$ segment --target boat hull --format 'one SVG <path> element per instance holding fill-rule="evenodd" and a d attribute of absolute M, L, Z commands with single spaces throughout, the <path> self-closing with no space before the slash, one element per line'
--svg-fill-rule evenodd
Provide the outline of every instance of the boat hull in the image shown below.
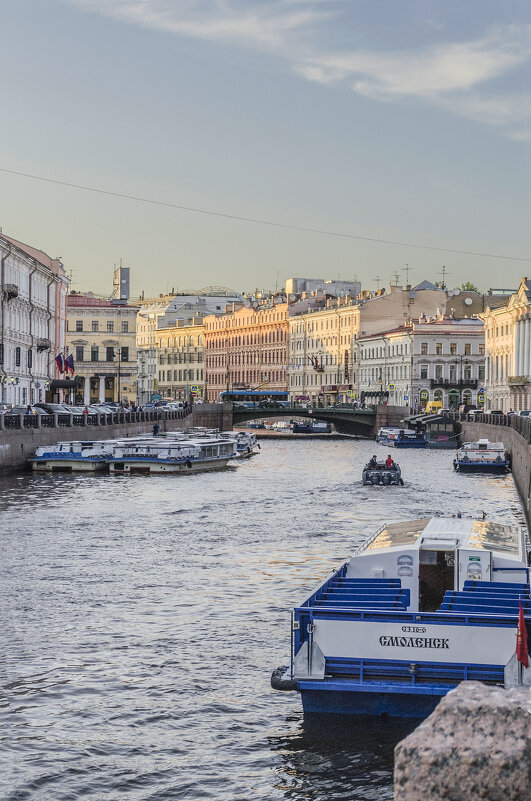
<path fill-rule="evenodd" d="M 32 469 L 36 472 L 87 472 L 89 473 L 106 470 L 107 466 L 107 460 L 98 460 L 63 458 L 55 458 L 39 457 L 31 460 Z"/>
<path fill-rule="evenodd" d="M 424 718 L 431 714 L 444 694 L 453 687 L 449 688 L 431 695 L 423 694 L 408 694 L 398 691 L 367 692 L 351 690 L 301 690 L 301 696 L 304 714 L 384 716 L 400 718 Z"/>
<path fill-rule="evenodd" d="M 486 464 L 483 462 L 461 462 L 457 460 L 454 465 L 456 471 L 463 472 L 470 472 L 493 473 L 503 474 L 507 472 L 509 468 L 507 462 L 502 462 L 494 464 Z"/>
<path fill-rule="evenodd" d="M 170 460 L 154 460 L 130 459 L 114 460 L 109 463 L 109 469 L 111 473 L 120 475 L 151 474 L 189 474 L 219 470 L 225 468 L 230 458 L 221 458 L 195 462 L 194 461 L 182 462 L 177 462 Z"/>
<path fill-rule="evenodd" d="M 428 445 L 426 441 L 403 441 L 395 440 L 394 442 L 390 441 L 388 445 L 392 445 L 396 448 L 424 448 Z"/>

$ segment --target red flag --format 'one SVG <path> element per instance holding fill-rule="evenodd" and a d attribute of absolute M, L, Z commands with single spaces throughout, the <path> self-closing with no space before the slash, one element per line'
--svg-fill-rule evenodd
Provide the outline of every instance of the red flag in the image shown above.
<path fill-rule="evenodd" d="M 528 649 L 527 641 L 528 637 L 521 600 L 519 598 L 519 617 L 517 635 L 516 653 L 517 659 L 523 666 L 527 668 L 529 667 Z"/>

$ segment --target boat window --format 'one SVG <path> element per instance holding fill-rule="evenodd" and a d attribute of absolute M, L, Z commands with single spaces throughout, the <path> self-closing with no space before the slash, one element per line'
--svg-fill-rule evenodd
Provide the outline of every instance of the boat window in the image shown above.
<path fill-rule="evenodd" d="M 472 525 L 472 531 L 469 537 L 467 545 L 474 548 L 514 553 L 519 553 L 519 530 L 511 526 L 501 524 L 490 521 L 474 521 Z"/>
<path fill-rule="evenodd" d="M 409 544 L 415 542 L 423 531 L 429 521 L 429 518 L 415 520 L 387 525 L 378 535 L 373 541 L 369 543 L 365 550 L 367 551 L 381 549 L 401 545 Z"/>

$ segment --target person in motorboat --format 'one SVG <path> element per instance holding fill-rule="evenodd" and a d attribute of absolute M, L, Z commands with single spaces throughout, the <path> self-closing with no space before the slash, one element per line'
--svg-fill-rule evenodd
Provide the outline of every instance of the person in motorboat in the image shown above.
<path fill-rule="evenodd" d="M 394 468 L 395 466 L 394 462 L 390 454 L 389 454 L 386 460 L 386 464 L 385 462 L 387 468 L 390 469 Z"/>
<path fill-rule="evenodd" d="M 373 455 L 371 459 L 368 464 L 368 467 L 372 469 L 376 469 L 378 466 L 376 455 Z"/>

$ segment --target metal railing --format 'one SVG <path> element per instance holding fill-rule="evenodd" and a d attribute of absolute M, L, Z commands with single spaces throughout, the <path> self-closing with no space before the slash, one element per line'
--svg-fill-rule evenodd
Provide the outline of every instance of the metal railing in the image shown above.
<path fill-rule="evenodd" d="M 518 432 L 528 443 L 531 443 L 531 417 L 522 417 L 517 414 L 513 414 L 509 415 L 505 414 L 498 415 L 488 414 L 475 414 L 451 412 L 447 415 L 457 422 L 474 422 L 502 427 L 511 428 Z"/>
<path fill-rule="evenodd" d="M 93 414 L 58 413 L 52 414 L 0 414 L 0 431 L 10 432 L 31 429 L 77 427 L 98 427 L 116 425 L 122 425 L 134 423 L 157 422 L 168 420 L 183 419 L 192 413 L 192 407 L 170 411 L 165 411 L 153 409 L 133 412 L 120 412 Z"/>

